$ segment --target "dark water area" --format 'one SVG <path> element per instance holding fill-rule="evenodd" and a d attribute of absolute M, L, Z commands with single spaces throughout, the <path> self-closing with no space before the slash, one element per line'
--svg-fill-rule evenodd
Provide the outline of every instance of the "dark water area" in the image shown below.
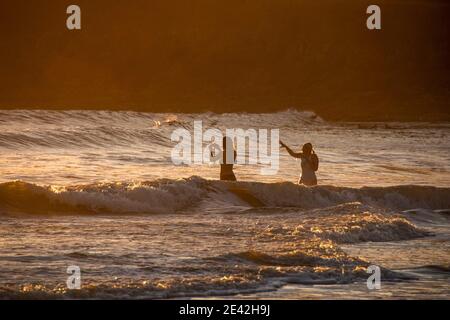
<path fill-rule="evenodd" d="M 353 121 L 437 121 L 450 120 L 449 102 L 450 92 L 449 24 L 450 6 L 447 1 L 378 1 L 382 14 L 382 29 L 373 31 L 366 29 L 367 9 L 371 1 L 270 1 L 214 1 L 198 0 L 188 3 L 184 1 L 107 1 L 79 1 L 83 16 L 83 28 L 78 32 L 69 32 L 65 27 L 65 4 L 53 1 L 33 2 L 20 0 L 1 2 L 0 32 L 5 50 L 1 50 L 0 108 L 21 108 L 129 110 L 151 112 L 272 112 L 291 108 L 314 111 L 326 120 Z"/>

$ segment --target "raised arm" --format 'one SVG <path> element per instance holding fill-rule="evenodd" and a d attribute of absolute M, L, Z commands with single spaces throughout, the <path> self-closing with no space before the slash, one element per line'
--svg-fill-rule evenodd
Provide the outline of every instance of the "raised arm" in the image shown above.
<path fill-rule="evenodd" d="M 295 152 L 291 149 L 285 144 L 281 141 L 280 140 L 280 145 L 285 148 L 290 155 L 295 158 L 301 158 L 303 155 L 303 153 L 297 153 Z"/>

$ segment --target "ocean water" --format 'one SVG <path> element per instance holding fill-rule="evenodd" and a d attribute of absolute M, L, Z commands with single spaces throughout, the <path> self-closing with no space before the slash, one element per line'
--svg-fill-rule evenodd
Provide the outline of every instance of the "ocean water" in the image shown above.
<path fill-rule="evenodd" d="M 15 110 L 0 112 L 0 298 L 64 299 L 79 298 L 126 298 L 145 299 L 168 298 L 237 298 L 306 299 L 342 298 L 387 299 L 450 298 L 450 123 L 333 123 L 325 121 L 311 112 L 286 111 L 272 114 L 157 114 L 132 112 Z M 218 165 L 174 166 L 171 159 L 172 148 L 171 133 L 178 128 L 192 129 L 195 120 L 202 120 L 204 128 L 279 129 L 281 139 L 298 150 L 304 142 L 312 142 L 320 158 L 319 186 L 311 188 L 296 185 L 301 165 L 282 150 L 278 174 L 269 176 L 260 175 L 261 165 L 237 165 L 235 170 L 239 183 L 218 181 Z M 68 266 L 79 266 L 81 271 L 81 290 L 68 290 L 66 283 Z M 369 290 L 366 284 L 370 264 L 381 267 L 381 290 Z M 255 206 L 238 195 L 235 190 L 246 190 L 261 205 Z"/>

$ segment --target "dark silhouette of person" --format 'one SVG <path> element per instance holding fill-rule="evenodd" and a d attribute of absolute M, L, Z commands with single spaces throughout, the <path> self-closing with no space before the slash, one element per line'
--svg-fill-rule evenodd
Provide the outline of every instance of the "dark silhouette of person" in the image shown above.
<path fill-rule="evenodd" d="M 318 157 L 314 151 L 311 143 L 307 143 L 303 145 L 302 152 L 297 153 L 293 151 L 287 145 L 280 141 L 280 145 L 285 148 L 292 157 L 301 159 L 302 174 L 300 179 L 298 183 L 308 186 L 312 186 L 317 185 L 317 178 L 315 173 L 318 169 L 319 161 Z"/>
<path fill-rule="evenodd" d="M 237 181 L 236 177 L 233 171 L 233 167 L 237 156 L 237 152 L 234 148 L 233 141 L 230 137 L 224 136 L 222 144 L 222 157 L 220 171 L 220 180 L 229 181 Z"/>

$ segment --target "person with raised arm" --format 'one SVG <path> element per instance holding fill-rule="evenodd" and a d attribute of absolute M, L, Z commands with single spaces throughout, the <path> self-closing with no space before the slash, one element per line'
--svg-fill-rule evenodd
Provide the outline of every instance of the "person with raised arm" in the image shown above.
<path fill-rule="evenodd" d="M 295 152 L 284 143 L 281 140 L 280 143 L 281 147 L 285 148 L 292 157 L 301 159 L 302 174 L 298 183 L 308 186 L 313 186 L 317 185 L 317 178 L 315 173 L 318 169 L 319 163 L 319 159 L 317 155 L 314 151 L 311 143 L 307 143 L 303 145 L 302 152 Z"/>

